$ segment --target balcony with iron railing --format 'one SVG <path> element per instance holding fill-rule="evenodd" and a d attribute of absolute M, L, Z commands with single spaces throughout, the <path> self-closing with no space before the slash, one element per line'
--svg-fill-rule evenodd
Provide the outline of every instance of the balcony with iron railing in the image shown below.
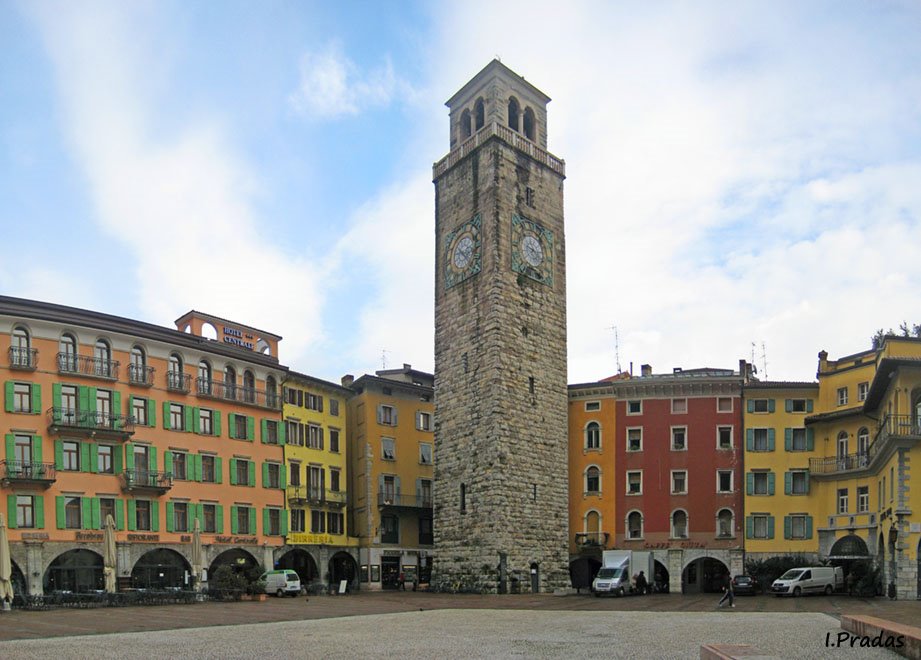
<path fill-rule="evenodd" d="M 95 410 L 88 411 L 59 407 L 54 407 L 47 410 L 47 416 L 49 429 L 53 434 L 66 433 L 78 433 L 82 435 L 91 435 L 104 436 L 116 439 L 126 440 L 134 434 L 136 421 L 133 416 L 100 412 Z"/>
<path fill-rule="evenodd" d="M 126 470 L 121 475 L 123 491 L 130 492 L 140 491 L 157 494 L 163 494 L 170 490 L 173 484 L 173 477 L 172 473 L 143 470 Z"/>
<path fill-rule="evenodd" d="M 149 387 L 153 385 L 153 380 L 154 368 L 152 367 L 142 365 L 130 364 L 128 368 L 129 380 L 131 384 Z"/>
<path fill-rule="evenodd" d="M 76 374 L 85 376 L 110 380 L 118 380 L 119 361 L 104 358 L 85 356 L 59 352 L 57 356 L 57 362 L 58 372 L 62 374 Z"/>
<path fill-rule="evenodd" d="M 248 405 L 276 410 L 280 409 L 280 398 L 276 392 L 256 389 L 251 387 L 245 387 L 200 377 L 196 379 L 197 387 L 196 392 L 200 396 L 216 399 L 227 400 Z"/>
<path fill-rule="evenodd" d="M 890 451 L 898 447 L 909 447 L 921 440 L 921 421 L 911 415 L 887 415 L 880 423 L 873 441 L 866 450 L 846 455 L 810 459 L 810 474 L 818 478 L 865 472 L 872 473 L 879 468 L 879 463 L 889 455 Z"/>
<path fill-rule="evenodd" d="M 167 389 L 172 391 L 186 393 L 190 392 L 191 388 L 191 375 L 175 371 L 166 371 Z"/>
<path fill-rule="evenodd" d="M 8 351 L 9 355 L 9 365 L 11 369 L 32 371 L 37 368 L 38 350 L 33 348 L 15 347 L 11 346 Z"/>
<path fill-rule="evenodd" d="M 598 531 L 596 532 L 588 532 L 576 533 L 574 540 L 577 546 L 583 549 L 594 548 L 603 548 L 607 547 L 610 533 Z"/>
<path fill-rule="evenodd" d="M 339 507 L 344 506 L 347 502 L 347 493 L 340 491 L 324 490 L 320 488 L 303 485 L 289 485 L 286 489 L 286 495 L 290 504 L 324 504 Z"/>
<path fill-rule="evenodd" d="M 26 461 L 5 460 L 0 462 L 0 484 L 11 487 L 33 485 L 41 486 L 46 488 L 56 481 L 55 465 L 51 463 L 46 463 Z"/>
<path fill-rule="evenodd" d="M 378 507 L 385 507 L 421 509 L 429 509 L 433 508 L 433 501 L 431 495 L 406 495 L 384 491 L 379 491 L 378 496 Z"/>

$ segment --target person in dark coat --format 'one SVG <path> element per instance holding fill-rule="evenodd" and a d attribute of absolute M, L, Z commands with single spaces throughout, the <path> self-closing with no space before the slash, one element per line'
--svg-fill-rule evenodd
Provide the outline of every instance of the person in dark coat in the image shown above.
<path fill-rule="evenodd" d="M 642 594 L 646 594 L 648 585 L 647 580 L 645 576 L 644 571 L 641 570 L 638 575 L 636 579 L 636 589 L 638 593 Z"/>
<path fill-rule="evenodd" d="M 716 607 L 721 608 L 728 599 L 729 606 L 734 608 L 734 593 L 733 588 L 732 577 L 733 576 L 729 575 L 727 584 L 724 588 L 724 594 Z"/>

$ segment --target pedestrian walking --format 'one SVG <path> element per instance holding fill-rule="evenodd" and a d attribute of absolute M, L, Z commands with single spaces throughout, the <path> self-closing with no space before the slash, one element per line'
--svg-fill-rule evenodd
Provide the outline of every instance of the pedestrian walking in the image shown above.
<path fill-rule="evenodd" d="M 399 589 L 405 591 L 405 574 L 402 572 L 400 572 L 399 577 Z"/>
<path fill-rule="evenodd" d="M 724 594 L 717 606 L 720 609 L 727 600 L 730 607 L 735 607 L 734 602 L 734 594 L 732 581 L 732 577 L 733 576 L 729 575 L 727 584 L 724 588 Z"/>

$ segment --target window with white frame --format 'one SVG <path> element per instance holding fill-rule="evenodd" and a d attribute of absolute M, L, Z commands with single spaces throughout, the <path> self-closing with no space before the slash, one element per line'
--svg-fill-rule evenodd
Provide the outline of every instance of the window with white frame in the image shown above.
<path fill-rule="evenodd" d="M 687 494 L 687 470 L 673 470 L 671 473 L 671 494 Z"/>
<path fill-rule="evenodd" d="M 842 387 L 837 389 L 837 404 L 840 406 L 848 404 L 848 387 Z"/>
<path fill-rule="evenodd" d="M 769 495 L 769 472 L 765 471 L 755 471 L 751 473 L 752 475 L 752 495 Z"/>
<path fill-rule="evenodd" d="M 752 429 L 753 433 L 753 442 L 752 451 L 769 451 L 769 430 L 765 428 Z"/>
<path fill-rule="evenodd" d="M 858 384 L 857 389 L 857 397 L 859 402 L 865 401 L 868 395 L 869 389 L 869 382 L 863 382 Z"/>
<path fill-rule="evenodd" d="M 419 443 L 420 453 L 419 462 L 424 465 L 431 465 L 433 461 L 432 460 L 432 443 Z"/>
<path fill-rule="evenodd" d="M 595 466 L 591 466 L 585 470 L 585 492 L 588 494 L 596 494 L 600 492 L 600 470 Z"/>
<path fill-rule="evenodd" d="M 381 438 L 382 454 L 382 458 L 385 460 L 395 460 L 395 440 L 392 438 Z"/>
<path fill-rule="evenodd" d="M 733 399 L 730 397 L 717 397 L 717 413 L 731 413 L 733 410 Z"/>
<path fill-rule="evenodd" d="M 677 399 L 671 399 L 671 412 L 674 414 L 682 414 L 687 413 L 688 407 L 688 403 L 686 398 L 681 398 Z"/>
<path fill-rule="evenodd" d="M 597 422 L 592 421 L 587 424 L 585 430 L 585 448 L 595 450 L 600 449 L 600 435 L 601 431 L 600 426 Z"/>
<path fill-rule="evenodd" d="M 638 511 L 633 511 L 628 514 L 626 521 L 627 533 L 627 539 L 643 539 L 643 519 L 642 514 Z"/>
<path fill-rule="evenodd" d="M 717 493 L 732 493 L 734 489 L 733 486 L 734 474 L 733 470 L 717 470 Z"/>
<path fill-rule="evenodd" d="M 734 519 L 733 512 L 729 509 L 722 509 L 718 512 L 717 519 L 717 535 L 720 537 L 730 537 L 734 536 Z"/>
<path fill-rule="evenodd" d="M 631 452 L 642 451 L 642 428 L 627 428 L 627 451 Z"/>
<path fill-rule="evenodd" d="M 869 511 L 869 486 L 859 486 L 857 489 L 857 511 L 860 513 Z"/>
<path fill-rule="evenodd" d="M 428 431 L 432 431 L 432 426 L 431 421 L 432 417 L 430 413 L 421 411 L 417 413 L 417 430 Z"/>
<path fill-rule="evenodd" d="M 721 450 L 730 450 L 733 446 L 733 426 L 719 426 L 717 429 L 717 448 Z"/>
<path fill-rule="evenodd" d="M 807 539 L 807 520 L 808 516 L 804 514 L 793 514 L 789 516 L 790 526 L 790 539 Z"/>
<path fill-rule="evenodd" d="M 642 494 L 642 471 L 627 471 L 627 495 L 638 495 Z"/>
<path fill-rule="evenodd" d="M 759 413 L 766 413 L 770 411 L 770 406 L 769 399 L 751 399 L 750 402 L 750 412 Z"/>
<path fill-rule="evenodd" d="M 589 402 L 585 402 L 584 408 L 586 412 L 594 412 L 600 410 L 600 401 L 591 401 Z"/>
<path fill-rule="evenodd" d="M 671 534 L 672 538 L 687 538 L 688 534 L 688 517 L 685 511 L 680 509 L 673 512 L 671 516 Z"/>
<path fill-rule="evenodd" d="M 642 400 L 631 400 L 627 402 L 627 415 L 638 415 L 642 414 Z"/>
<path fill-rule="evenodd" d="M 683 426 L 679 427 L 671 427 L 671 451 L 683 451 L 687 450 L 687 428 Z"/>
<path fill-rule="evenodd" d="M 756 514 L 752 516 L 752 538 L 759 539 L 769 539 L 771 530 L 770 527 L 770 516 L 766 514 Z"/>
<path fill-rule="evenodd" d="M 848 499 L 849 491 L 847 488 L 837 489 L 837 513 L 844 514 L 848 512 L 849 504 Z"/>

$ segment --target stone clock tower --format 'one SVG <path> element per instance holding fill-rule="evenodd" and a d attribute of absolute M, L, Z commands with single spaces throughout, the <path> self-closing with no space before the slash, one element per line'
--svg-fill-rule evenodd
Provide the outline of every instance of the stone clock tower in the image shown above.
<path fill-rule="evenodd" d="M 569 586 L 568 559 L 566 284 L 563 198 L 564 162 L 547 151 L 547 95 L 495 59 L 446 102 L 450 110 L 450 153 L 433 167 L 436 201 L 435 354 L 435 462 L 434 499 L 435 582 L 444 587 L 481 591 L 550 591 Z"/>

